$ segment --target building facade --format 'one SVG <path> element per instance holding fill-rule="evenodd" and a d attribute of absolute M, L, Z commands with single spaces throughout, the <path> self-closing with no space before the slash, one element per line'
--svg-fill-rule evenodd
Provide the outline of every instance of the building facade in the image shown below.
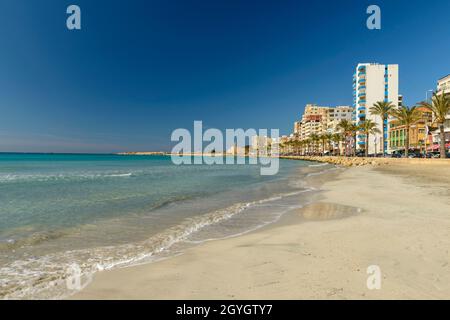
<path fill-rule="evenodd" d="M 350 121 L 352 120 L 353 112 L 353 108 L 350 106 L 337 106 L 335 107 L 330 107 L 328 110 L 327 123 L 327 127 L 326 131 L 333 134 L 338 132 L 337 127 L 338 125 L 342 120 L 346 120 Z"/>
<path fill-rule="evenodd" d="M 346 119 L 351 121 L 353 109 L 351 106 L 338 106 L 334 107 L 324 106 L 320 106 L 313 104 L 306 104 L 304 112 L 301 121 L 295 122 L 294 127 L 294 136 L 300 140 L 305 140 L 311 137 L 312 134 L 321 135 L 327 133 L 335 133 L 337 126 L 341 120 Z"/>
<path fill-rule="evenodd" d="M 450 94 L 450 75 L 446 75 L 448 76 L 442 78 L 438 80 L 437 85 L 436 93 L 439 95 L 442 94 Z M 447 115 L 446 120 L 444 124 L 444 128 L 445 136 L 446 143 L 450 143 L 450 113 L 448 114 Z M 441 141 L 440 140 L 439 130 L 436 130 L 433 134 L 433 141 L 436 145 L 437 144 Z M 447 148 L 447 150 L 450 149 L 450 148 Z"/>
<path fill-rule="evenodd" d="M 426 127 L 431 127 L 433 120 L 432 112 L 426 108 L 420 107 L 417 109 L 422 112 L 422 118 L 415 124 L 410 127 L 409 134 L 409 145 L 410 149 L 416 150 L 421 152 L 425 150 L 433 143 L 429 138 Z M 389 148 L 392 152 L 395 151 L 399 151 L 404 152 L 406 145 L 406 126 L 401 125 L 398 121 L 394 120 L 390 122 L 389 131 Z"/>
<path fill-rule="evenodd" d="M 379 129 L 384 132 L 374 135 L 369 142 L 369 154 L 379 153 L 383 152 L 383 149 L 389 152 L 388 135 L 388 123 L 383 123 L 379 116 L 371 114 L 370 109 L 375 103 L 382 101 L 389 101 L 395 106 L 399 106 L 399 67 L 395 64 L 391 64 L 387 65 L 375 63 L 361 63 L 357 65 L 355 73 L 353 77 L 353 87 L 354 107 L 353 120 L 359 126 L 369 119 L 376 123 Z M 358 132 L 356 141 L 357 149 L 364 150 L 366 141 L 365 136 L 362 132 Z M 383 148 L 381 140 L 383 134 L 385 143 Z"/>
<path fill-rule="evenodd" d="M 254 136 L 251 138 L 250 153 L 250 154 L 255 155 L 267 155 L 270 153 L 270 149 L 272 144 L 272 140 L 270 137 L 264 136 Z"/>
<path fill-rule="evenodd" d="M 437 94 L 448 93 L 450 93 L 450 75 L 446 75 L 448 76 L 442 78 L 438 80 L 437 87 Z"/>

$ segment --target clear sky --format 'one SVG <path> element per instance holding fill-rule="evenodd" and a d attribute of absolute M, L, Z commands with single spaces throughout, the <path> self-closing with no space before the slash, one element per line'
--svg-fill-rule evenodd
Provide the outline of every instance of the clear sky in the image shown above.
<path fill-rule="evenodd" d="M 299 118 L 306 103 L 326 105 L 352 105 L 352 75 L 357 62 L 399 63 L 400 67 L 400 91 L 409 106 L 424 99 L 426 90 L 435 89 L 437 79 L 450 73 L 450 0 L 410 1 L 402 0 L 376 1 L 352 0 L 330 1 L 195 0 L 94 0 L 0 0 L 0 151 L 65 152 L 106 152 L 148 150 L 171 150 L 170 133 L 177 128 L 192 128 L 193 120 L 202 120 L 206 127 L 224 128 L 279 128 L 283 134 L 290 134 L 295 120 Z M 69 31 L 66 27 L 66 7 L 71 4 L 80 5 L 82 13 L 82 31 Z M 366 8 L 371 4 L 378 4 L 382 11 L 382 29 L 374 32 L 366 28 Z"/>

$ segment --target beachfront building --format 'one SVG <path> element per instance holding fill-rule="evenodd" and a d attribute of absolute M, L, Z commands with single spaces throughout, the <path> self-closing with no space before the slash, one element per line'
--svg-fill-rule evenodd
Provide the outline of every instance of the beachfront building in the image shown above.
<path fill-rule="evenodd" d="M 437 87 L 437 94 L 441 94 L 443 93 L 445 94 L 450 93 L 450 74 L 438 80 Z"/>
<path fill-rule="evenodd" d="M 403 105 L 403 95 L 399 95 L 398 98 L 398 107 L 402 107 Z"/>
<path fill-rule="evenodd" d="M 357 65 L 353 78 L 353 85 L 354 109 L 353 120 L 358 125 L 363 124 L 366 119 L 370 119 L 377 124 L 380 130 L 384 128 L 382 134 L 377 134 L 372 138 L 369 144 L 369 154 L 379 153 L 383 152 L 383 149 L 389 151 L 388 138 L 388 123 L 382 124 L 382 120 L 379 116 L 371 114 L 370 109 L 374 104 L 380 101 L 388 101 L 397 107 L 399 104 L 399 95 L 398 91 L 399 83 L 399 77 L 398 72 L 399 68 L 397 64 L 389 64 L 389 65 L 374 63 L 361 63 Z M 356 142 L 358 150 L 365 150 L 365 136 L 362 132 L 358 132 Z M 381 146 L 382 135 L 383 134 L 385 138 L 385 146 Z"/>
<path fill-rule="evenodd" d="M 313 104 L 306 104 L 304 112 L 301 120 L 294 123 L 294 136 L 300 140 L 305 140 L 309 138 L 314 134 L 319 136 L 326 133 L 333 133 L 337 132 L 337 126 L 341 120 L 346 119 L 351 121 L 353 109 L 351 106 L 338 106 L 334 107 L 324 106 L 320 106 Z"/>
<path fill-rule="evenodd" d="M 284 135 L 283 136 L 276 138 L 272 138 L 271 143 L 270 153 L 271 155 L 275 155 L 275 153 L 279 153 L 277 154 L 283 153 L 288 151 L 287 149 L 287 145 L 289 141 L 289 137 Z"/>
<path fill-rule="evenodd" d="M 326 132 L 327 124 L 328 111 L 329 107 L 318 106 L 313 104 L 306 104 L 304 113 L 302 117 L 300 135 L 300 140 L 306 140 L 314 134 L 316 135 L 320 135 Z"/>
<path fill-rule="evenodd" d="M 236 144 L 235 144 L 229 148 L 226 152 L 226 154 L 231 155 L 236 155 L 243 156 L 247 154 L 246 147 L 240 147 Z"/>
<path fill-rule="evenodd" d="M 250 154 L 255 155 L 267 155 L 270 151 L 272 140 L 270 137 L 264 136 L 253 136 L 251 139 Z"/>
<path fill-rule="evenodd" d="M 293 130 L 294 135 L 298 136 L 299 134 L 300 136 L 301 126 L 301 121 L 298 121 L 294 122 L 294 132 Z"/>
<path fill-rule="evenodd" d="M 448 75 L 438 80 L 437 85 L 436 93 L 439 95 L 442 94 L 450 94 L 450 75 Z M 450 149 L 450 114 L 448 114 L 445 121 L 444 126 L 445 137 L 446 145 L 448 145 L 447 149 Z M 437 130 L 433 132 L 433 141 L 435 144 L 434 149 L 438 151 L 438 144 L 440 143 L 440 139 L 439 130 Z"/>
<path fill-rule="evenodd" d="M 333 134 L 338 132 L 337 126 L 342 120 L 346 120 L 350 121 L 352 120 L 353 112 L 353 108 L 350 106 L 338 106 L 334 107 L 330 107 L 328 110 L 327 117 L 327 130 L 326 128 L 327 133 L 329 133 Z"/>
<path fill-rule="evenodd" d="M 427 129 L 426 127 L 430 128 L 432 124 L 433 120 L 432 112 L 428 109 L 423 107 L 419 107 L 418 110 L 422 112 L 422 118 L 415 124 L 410 127 L 409 134 L 409 145 L 410 149 L 415 150 L 422 152 L 432 144 L 432 141 L 427 133 Z M 399 151 L 404 152 L 406 144 L 406 127 L 402 125 L 396 120 L 392 120 L 389 124 L 389 148 L 392 152 L 396 151 L 397 152 Z"/>

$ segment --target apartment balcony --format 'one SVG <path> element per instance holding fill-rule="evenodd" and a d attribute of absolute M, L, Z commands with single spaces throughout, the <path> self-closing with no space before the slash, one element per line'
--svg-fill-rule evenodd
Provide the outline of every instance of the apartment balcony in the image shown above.
<path fill-rule="evenodd" d="M 366 109 L 366 107 L 364 106 L 360 106 L 358 109 L 358 111 L 365 111 Z"/>
<path fill-rule="evenodd" d="M 358 88 L 358 90 L 365 89 L 366 89 L 366 85 L 359 85 Z"/>
<path fill-rule="evenodd" d="M 360 79 L 359 78 L 358 83 L 364 83 L 365 85 L 366 79 Z"/>
<path fill-rule="evenodd" d="M 365 96 L 364 99 L 361 99 L 357 102 L 360 104 L 365 104 L 366 103 Z"/>
<path fill-rule="evenodd" d="M 365 141 L 358 141 L 358 145 L 365 145 Z"/>
<path fill-rule="evenodd" d="M 366 92 L 362 92 L 364 93 L 360 93 L 359 92 L 358 97 L 366 97 Z"/>

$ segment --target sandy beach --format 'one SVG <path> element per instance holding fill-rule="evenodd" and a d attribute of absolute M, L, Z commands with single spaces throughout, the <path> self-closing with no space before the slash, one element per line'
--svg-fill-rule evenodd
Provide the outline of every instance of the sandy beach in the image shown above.
<path fill-rule="evenodd" d="M 450 299 L 450 163 L 428 164 L 393 164 L 382 166 L 350 167 L 330 174 L 314 177 L 308 182 L 322 190 L 316 197 L 316 201 L 300 209 L 289 212 L 276 223 L 245 235 L 227 239 L 207 242 L 188 250 L 181 255 L 154 263 L 97 273 L 92 283 L 87 288 L 71 297 L 75 299 Z M 381 273 L 381 289 L 369 290 L 367 286 L 367 268 L 372 265 L 379 266 Z"/>

